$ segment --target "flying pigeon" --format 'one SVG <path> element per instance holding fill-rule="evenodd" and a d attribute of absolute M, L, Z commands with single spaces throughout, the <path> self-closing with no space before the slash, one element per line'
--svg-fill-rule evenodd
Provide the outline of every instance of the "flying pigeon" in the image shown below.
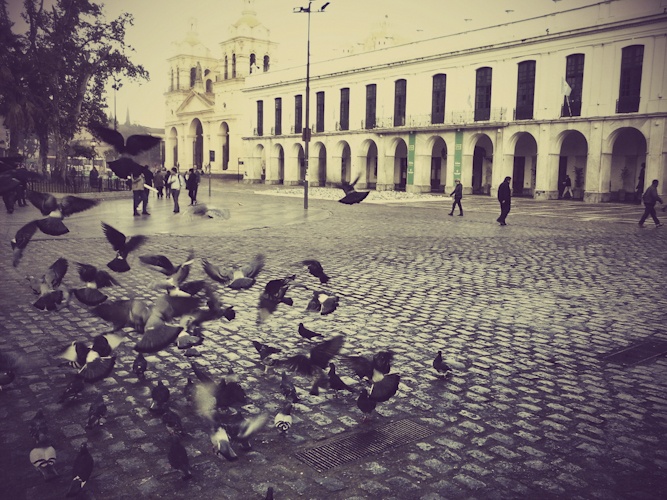
<path fill-rule="evenodd" d="M 106 223 L 102 222 L 103 231 L 107 239 L 117 253 L 115 258 L 106 265 L 114 271 L 119 273 L 129 271 L 130 267 L 126 260 L 129 253 L 135 250 L 146 242 L 147 238 L 143 235 L 139 235 L 128 237 L 124 234 Z"/>
<path fill-rule="evenodd" d="M 290 287 L 306 287 L 303 284 L 295 282 L 296 275 L 292 275 L 287 277 L 278 279 L 270 280 L 265 286 L 264 291 L 260 294 L 258 308 L 258 321 L 261 322 L 268 318 L 277 309 L 278 305 L 282 303 L 292 307 L 294 300 L 286 295 Z"/>
<path fill-rule="evenodd" d="M 124 300 L 107 301 L 93 308 L 92 312 L 99 317 L 113 324 L 113 331 L 118 331 L 125 327 L 131 327 L 137 332 L 142 333 L 146 323 L 151 313 L 151 309 L 146 303 L 139 299 L 122 299 Z"/>
<path fill-rule="evenodd" d="M 83 488 L 91 476 L 94 466 L 94 461 L 84 441 L 81 446 L 78 454 L 74 461 L 72 472 L 72 479 L 65 497 L 74 497 L 81 493 Z"/>
<path fill-rule="evenodd" d="M 355 190 L 354 187 L 359 180 L 360 176 L 356 176 L 358 177 L 351 183 L 343 181 L 339 187 L 344 191 L 345 195 L 344 197 L 338 200 L 341 203 L 349 205 L 359 203 L 365 199 L 368 195 L 369 191 L 360 192 Z"/>
<path fill-rule="evenodd" d="M 283 359 L 279 359 L 276 363 L 281 366 L 284 366 L 291 370 L 304 375 L 321 375 L 323 369 L 327 367 L 332 358 L 338 354 L 344 342 L 344 335 L 339 335 L 317 344 L 309 350 L 309 355 L 299 354 Z"/>
<path fill-rule="evenodd" d="M 68 261 L 61 257 L 54 262 L 40 279 L 28 277 L 32 291 L 40 297 L 32 304 L 38 309 L 43 310 L 54 311 L 64 303 L 66 304 L 69 297 L 69 291 L 60 288 L 61 283 L 68 269 Z"/>
<path fill-rule="evenodd" d="M 224 426 L 220 425 L 214 429 L 210 436 L 210 439 L 213 445 L 214 453 L 222 456 L 229 461 L 234 461 L 238 459 L 238 456 L 232 448 L 229 436 Z"/>
<path fill-rule="evenodd" d="M 357 376 L 361 379 L 365 378 L 372 382 L 381 380 L 384 376 L 390 372 L 392 360 L 393 362 L 394 353 L 391 351 L 378 351 L 371 359 L 361 356 L 344 356 L 343 360 L 350 365 Z"/>
<path fill-rule="evenodd" d="M 55 448 L 45 441 L 37 444 L 31 451 L 29 455 L 30 461 L 33 465 L 42 475 L 45 481 L 48 481 L 55 478 L 59 475 L 55 468 L 55 465 L 57 456 Z"/>
<path fill-rule="evenodd" d="M 119 284 L 107 271 L 101 270 L 90 264 L 76 263 L 80 279 L 85 283 L 85 287 L 75 289 L 71 290 L 72 294 L 82 303 L 89 306 L 95 306 L 100 304 L 106 300 L 108 297 L 97 289 L 112 286 Z"/>
<path fill-rule="evenodd" d="M 131 156 L 135 156 L 143 152 L 148 151 L 161 143 L 161 138 L 149 135 L 139 134 L 131 135 L 125 139 L 118 131 L 99 125 L 90 126 L 91 131 L 95 137 L 108 144 L 119 154 L 127 154 Z"/>
<path fill-rule="evenodd" d="M 17 232 L 14 238 L 10 242 L 13 254 L 13 258 L 12 263 L 14 267 L 17 267 L 23 255 L 23 252 L 37 230 L 38 226 L 36 221 L 32 221 L 21 227 Z"/>
<path fill-rule="evenodd" d="M 35 221 L 40 230 L 46 234 L 53 236 L 59 236 L 70 232 L 63 222 L 65 217 L 93 208 L 99 204 L 99 200 L 78 197 L 69 195 L 64 197 L 60 200 L 51 194 L 28 190 L 25 195 L 28 199 L 46 218 Z"/>
<path fill-rule="evenodd" d="M 205 218 L 216 219 L 228 220 L 230 217 L 230 213 L 229 209 L 220 209 L 215 207 L 209 206 L 203 203 L 197 203 L 196 205 L 190 206 L 183 212 L 183 215 L 189 214 L 193 216 L 197 216 Z"/>
<path fill-rule="evenodd" d="M 261 254 L 257 254 L 252 261 L 245 265 L 240 267 L 232 267 L 223 271 L 206 259 L 202 259 L 203 268 L 205 272 L 209 277 L 218 282 L 224 284 L 233 289 L 249 289 L 255 282 L 255 278 L 264 267 L 265 257 Z"/>

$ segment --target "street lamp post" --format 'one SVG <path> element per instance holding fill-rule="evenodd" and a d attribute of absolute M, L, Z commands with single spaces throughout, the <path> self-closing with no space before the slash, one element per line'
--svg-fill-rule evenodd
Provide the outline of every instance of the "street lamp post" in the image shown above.
<path fill-rule="evenodd" d="M 117 130 L 117 124 L 116 103 L 116 93 L 122 86 L 122 84 L 118 78 L 114 75 L 114 85 L 113 83 L 112 88 L 114 91 L 114 130 Z"/>
<path fill-rule="evenodd" d="M 310 105 L 310 17 L 312 10 L 312 4 L 314 0 L 309 0 L 308 7 L 300 7 L 292 9 L 294 13 L 307 13 L 308 17 L 307 28 L 307 54 L 306 77 L 305 121 L 305 127 L 302 135 L 304 142 L 304 209 L 308 209 L 308 188 L 309 146 L 311 134 L 309 117 Z M 326 2 L 315 12 L 322 13 L 330 2 Z"/>

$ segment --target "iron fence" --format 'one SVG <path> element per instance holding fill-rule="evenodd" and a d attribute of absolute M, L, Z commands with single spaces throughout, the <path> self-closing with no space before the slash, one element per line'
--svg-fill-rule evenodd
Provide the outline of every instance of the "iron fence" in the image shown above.
<path fill-rule="evenodd" d="M 40 192 L 53 193 L 74 194 L 104 192 L 127 191 L 131 189 L 126 180 L 115 177 L 110 178 L 105 176 L 99 177 L 95 185 L 92 185 L 88 175 L 77 175 L 75 176 L 67 176 L 65 179 L 61 178 L 48 178 L 35 181 L 29 181 L 27 187 L 32 190 Z"/>

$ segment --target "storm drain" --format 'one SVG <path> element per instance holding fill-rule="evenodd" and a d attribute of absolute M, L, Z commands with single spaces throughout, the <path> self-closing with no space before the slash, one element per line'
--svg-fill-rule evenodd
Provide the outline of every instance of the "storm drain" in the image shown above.
<path fill-rule="evenodd" d="M 297 458 L 319 472 L 377 453 L 415 441 L 431 435 L 436 431 L 406 419 L 387 424 L 373 429 L 339 437 L 331 438 L 318 446 L 296 453 Z"/>
<path fill-rule="evenodd" d="M 601 359 L 608 362 L 620 364 L 624 366 L 630 366 L 656 358 L 667 353 L 667 341 L 653 340 L 637 344 L 603 355 Z"/>

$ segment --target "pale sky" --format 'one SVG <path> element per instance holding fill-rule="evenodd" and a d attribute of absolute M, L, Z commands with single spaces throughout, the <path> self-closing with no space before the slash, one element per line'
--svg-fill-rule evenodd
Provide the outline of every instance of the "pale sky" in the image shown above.
<path fill-rule="evenodd" d="M 385 20 L 393 31 L 407 42 L 425 38 L 430 38 L 475 28 L 504 23 L 596 3 L 597 0 L 332 0 L 323 13 L 311 14 L 311 62 L 323 58 L 328 58 L 362 41 Z M 141 84 L 126 82 L 116 95 L 118 122 L 124 122 L 128 108 L 132 123 L 161 128 L 164 124 L 164 92 L 168 85 L 166 60 L 174 54 L 171 43 L 185 38 L 191 16 L 196 18 L 201 42 L 216 56 L 220 56 L 219 42 L 228 36 L 228 29 L 240 16 L 245 0 L 109 0 L 104 3 L 108 20 L 114 19 L 124 10 L 134 15 L 134 25 L 128 28 L 126 42 L 136 50 L 131 57 L 133 62 L 143 65 L 150 74 L 150 82 Z M 276 67 L 306 65 L 307 15 L 292 13 L 295 7 L 308 6 L 308 0 L 254 0 L 254 9 L 260 22 L 270 30 L 272 40 L 280 44 L 277 56 L 272 59 Z M 10 11 L 19 12 L 22 0 L 9 0 Z M 319 0 L 312 3 L 313 12 L 327 1 Z M 113 112 L 113 93 L 108 96 L 109 109 Z"/>

